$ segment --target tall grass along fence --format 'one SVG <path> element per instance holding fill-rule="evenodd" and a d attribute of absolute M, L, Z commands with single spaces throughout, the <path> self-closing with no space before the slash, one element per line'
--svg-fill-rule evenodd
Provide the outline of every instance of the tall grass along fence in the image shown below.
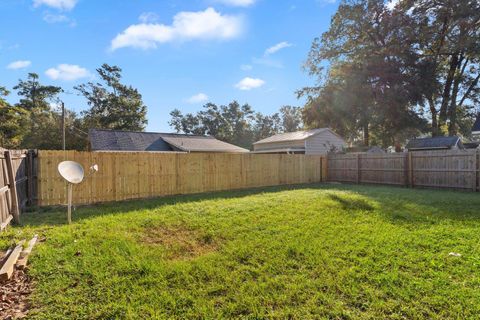
<path fill-rule="evenodd" d="M 478 191 L 480 183 L 479 173 L 480 169 L 479 152 L 475 150 L 455 150 L 451 151 L 423 151 L 389 154 L 359 154 L 329 155 L 327 160 L 328 172 L 328 181 L 375 184 L 396 185 L 409 187 L 438 188 L 443 188 L 472 191 Z"/>
<path fill-rule="evenodd" d="M 58 173 L 57 164 L 64 160 L 77 161 L 87 168 L 96 163 L 99 167 L 99 171 L 93 175 L 86 177 L 82 184 L 74 186 L 73 201 L 77 204 L 85 204 L 181 194 L 188 194 L 224 190 L 291 184 L 312 183 L 325 181 L 326 171 L 322 173 L 324 157 L 318 156 L 275 154 L 264 155 L 260 154 L 191 153 L 129 152 L 86 152 L 64 151 L 39 151 L 39 206 L 66 204 L 65 182 Z"/>
<path fill-rule="evenodd" d="M 8 150 L 0 148 L 0 230 L 3 230 L 12 220 L 19 221 L 21 212 L 29 205 L 33 205 L 36 200 L 36 177 L 35 173 L 37 164 L 36 159 L 36 154 L 34 151 L 22 150 Z"/>

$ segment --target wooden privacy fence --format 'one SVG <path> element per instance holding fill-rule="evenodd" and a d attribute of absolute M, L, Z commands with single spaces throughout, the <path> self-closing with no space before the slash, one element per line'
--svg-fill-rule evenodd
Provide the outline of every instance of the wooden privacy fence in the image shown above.
<path fill-rule="evenodd" d="M 322 172 L 322 165 L 325 158 L 320 156 L 273 154 L 235 154 L 213 153 L 109 152 L 44 151 L 43 151 L 38 151 L 39 165 L 38 177 L 39 193 L 39 205 L 61 205 L 66 203 L 65 183 L 58 173 L 57 166 L 61 161 L 72 160 L 81 163 L 85 169 L 97 163 L 100 170 L 95 174 L 87 177 L 82 184 L 74 186 L 73 200 L 75 204 L 85 204 L 181 194 L 185 194 L 278 185 L 323 182 L 326 172 Z"/>
<path fill-rule="evenodd" d="M 0 148 L 0 230 L 2 230 L 9 224 L 12 219 L 19 222 L 21 212 L 29 205 L 33 205 L 36 200 L 36 159 L 36 155 L 34 151 L 20 150 L 8 150 Z"/>
<path fill-rule="evenodd" d="M 404 153 L 384 154 L 342 154 L 328 155 L 327 159 L 328 173 L 328 181 L 381 184 L 414 187 L 446 188 L 460 190 L 478 191 L 480 183 L 479 151 L 475 150 L 453 150 L 451 151 L 421 151 Z"/>

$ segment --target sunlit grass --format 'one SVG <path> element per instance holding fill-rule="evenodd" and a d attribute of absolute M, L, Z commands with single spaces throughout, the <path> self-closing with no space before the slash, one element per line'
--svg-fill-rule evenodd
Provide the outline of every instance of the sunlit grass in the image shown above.
<path fill-rule="evenodd" d="M 38 233 L 47 238 L 34 250 L 29 271 L 37 283 L 32 302 L 35 307 L 29 317 L 40 319 L 80 318 L 85 319 L 126 318 L 133 319 L 156 318 L 333 318 L 356 319 L 475 318 L 480 315 L 480 254 L 480 196 L 474 193 L 416 190 L 383 187 L 318 185 L 293 188 L 274 188 L 129 202 L 82 208 L 75 211 L 73 226 L 65 225 L 65 212 L 59 208 L 23 216 L 23 226 L 12 228 L 0 237 L 0 243 L 4 248 L 14 241 Z M 461 257 L 450 256 L 450 252 L 460 253 Z"/>

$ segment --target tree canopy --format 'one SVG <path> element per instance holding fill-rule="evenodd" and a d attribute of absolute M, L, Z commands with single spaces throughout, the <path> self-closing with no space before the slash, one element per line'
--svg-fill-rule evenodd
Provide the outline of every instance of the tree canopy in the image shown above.
<path fill-rule="evenodd" d="M 138 90 L 129 85 L 126 85 L 121 82 L 122 77 L 121 73 L 122 69 L 117 66 L 112 66 L 104 64 L 96 70 L 102 82 L 90 82 L 74 87 L 78 92 L 85 97 L 90 109 L 82 113 L 88 127 L 93 127 L 107 129 L 112 129 L 138 131 L 143 131 L 147 123 L 146 112 L 147 114 L 147 106 L 143 103 L 142 96 Z"/>
<path fill-rule="evenodd" d="M 393 145 L 427 130 L 434 135 L 445 134 L 468 133 L 468 125 L 462 125 L 472 114 L 468 112 L 479 97 L 478 85 L 479 69 L 479 33 L 480 9 L 478 1 L 460 0 L 424 0 L 420 1 L 404 0 L 391 9 L 384 0 L 355 0 L 342 2 L 332 20 L 329 30 L 314 40 L 305 65 L 308 72 L 317 79 L 317 85 L 299 90 L 299 95 L 308 97 L 304 113 L 307 126 L 329 125 L 352 140 L 362 140 L 367 145 L 373 141 L 384 146 Z"/>
<path fill-rule="evenodd" d="M 251 147 L 252 143 L 280 132 L 287 132 L 299 130 L 303 127 L 301 108 L 297 107 L 287 106 L 280 108 L 280 112 L 269 115 L 264 115 L 259 112 L 255 112 L 249 104 L 240 105 L 237 101 L 233 101 L 227 105 L 217 105 L 213 103 L 208 103 L 203 106 L 203 109 L 195 114 L 189 113 L 184 115 L 176 108 L 170 113 L 171 119 L 169 123 L 177 132 L 182 132 L 187 134 L 206 135 L 211 135 L 223 141 L 247 148 Z"/>

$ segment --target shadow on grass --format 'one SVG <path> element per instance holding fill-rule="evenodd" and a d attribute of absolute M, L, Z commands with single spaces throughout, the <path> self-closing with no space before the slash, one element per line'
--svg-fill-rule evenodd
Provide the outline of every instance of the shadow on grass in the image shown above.
<path fill-rule="evenodd" d="M 373 211 L 374 209 L 375 208 L 364 199 L 363 198 L 359 198 L 351 199 L 340 196 L 336 194 L 328 194 L 328 197 L 333 200 L 339 203 L 341 206 L 343 210 L 354 210 L 369 211 Z"/>
<path fill-rule="evenodd" d="M 75 216 L 75 221 L 80 221 L 105 215 L 120 214 L 138 210 L 152 210 L 160 208 L 164 206 L 210 200 L 219 200 L 241 198 L 259 194 L 269 193 L 273 193 L 290 190 L 309 189 L 324 189 L 329 187 L 325 184 L 303 184 L 299 185 L 293 185 L 266 187 L 236 190 L 211 192 L 195 194 L 170 196 L 133 200 L 129 200 L 88 205 L 77 206 L 73 213 Z M 39 208 L 35 211 L 26 213 L 22 217 L 22 226 L 53 226 L 66 224 L 66 206 L 53 206 Z"/>
<path fill-rule="evenodd" d="M 138 210 L 152 210 L 165 206 L 182 203 L 187 203 L 208 200 L 217 200 L 239 198 L 260 194 L 303 189 L 351 192 L 362 197 L 354 199 L 340 195 L 330 193 L 326 196 L 339 204 L 343 210 L 377 211 L 392 223 L 432 223 L 432 218 L 437 221 L 441 219 L 470 220 L 480 218 L 480 195 L 476 193 L 468 193 L 451 191 L 416 189 L 365 185 L 331 184 L 304 184 L 302 185 L 295 185 L 268 187 L 229 191 L 222 191 L 209 193 L 163 197 L 148 199 L 124 201 L 86 206 L 79 206 L 75 212 L 75 220 L 80 221 L 105 215 L 120 214 Z M 65 224 L 66 208 L 60 207 L 41 208 L 35 212 L 25 214 L 22 218 L 22 226 L 52 226 Z M 374 208 L 368 201 L 378 202 L 378 208 Z"/>

